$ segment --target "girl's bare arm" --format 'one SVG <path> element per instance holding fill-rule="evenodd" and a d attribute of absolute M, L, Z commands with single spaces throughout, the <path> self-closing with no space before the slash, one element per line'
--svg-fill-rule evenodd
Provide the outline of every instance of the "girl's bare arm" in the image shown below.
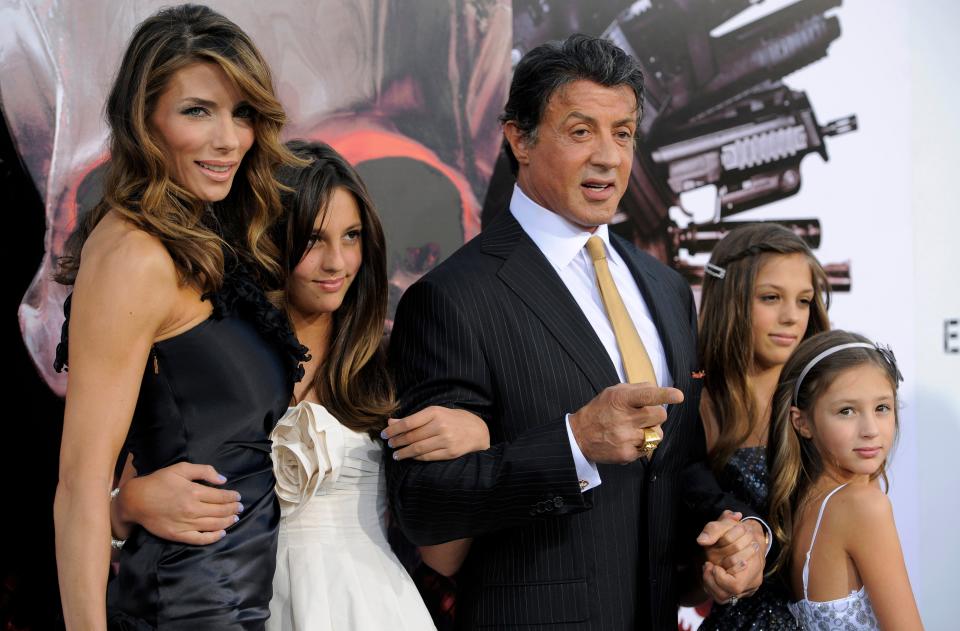
<path fill-rule="evenodd" d="M 850 489 L 848 514 L 841 524 L 844 530 L 845 547 L 853 560 L 871 601 L 881 629 L 901 631 L 923 630 L 923 626 L 909 580 L 889 498 L 877 487 L 871 485 Z"/>

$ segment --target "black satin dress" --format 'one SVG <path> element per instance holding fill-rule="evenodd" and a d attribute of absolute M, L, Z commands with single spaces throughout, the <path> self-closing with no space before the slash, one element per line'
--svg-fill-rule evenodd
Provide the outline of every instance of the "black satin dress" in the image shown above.
<path fill-rule="evenodd" d="M 219 542 L 204 546 L 185 545 L 161 539 L 138 527 L 120 552 L 118 576 L 111 582 L 108 595 L 108 616 L 110 629 L 160 629 L 247 630 L 262 629 L 269 614 L 280 511 L 275 495 L 269 434 L 288 406 L 294 381 L 302 375 L 303 351 L 282 314 L 273 308 L 242 268 L 235 268 L 225 279 L 222 291 L 203 297 L 211 300 L 215 310 L 209 319 L 174 337 L 154 344 L 147 363 L 126 445 L 140 475 L 183 461 L 211 465 L 228 480 L 222 488 L 239 491 L 244 508 L 239 520 Z M 66 358 L 66 323 L 57 361 L 59 370 Z M 69 297 L 64 309 L 69 319 Z"/>

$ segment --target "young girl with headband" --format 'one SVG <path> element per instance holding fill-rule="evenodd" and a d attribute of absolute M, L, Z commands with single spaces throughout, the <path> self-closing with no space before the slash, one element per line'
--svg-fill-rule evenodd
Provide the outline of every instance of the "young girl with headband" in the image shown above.
<path fill-rule="evenodd" d="M 790 604 L 790 609 L 804 629 L 923 629 L 909 581 L 889 499 L 877 481 L 886 481 L 887 458 L 898 433 L 897 388 L 902 379 L 891 351 L 853 333 L 838 330 L 817 335 L 802 343 L 784 367 L 776 392 L 768 452 L 771 467 L 770 520 L 781 549 L 770 572 L 783 571 L 798 601 Z"/>
<path fill-rule="evenodd" d="M 766 446 L 773 394 L 783 365 L 802 340 L 828 328 L 829 283 L 821 266 L 805 242 L 793 232 L 779 224 L 761 223 L 739 228 L 729 233 L 714 249 L 703 283 L 700 316 L 699 352 L 705 375 L 700 410 L 703 421 L 709 465 L 724 492 L 730 493 L 764 517 L 767 513 L 767 481 Z M 787 608 L 788 590 L 777 577 L 770 577 L 750 599 L 739 593 L 714 605 L 701 630 L 796 629 L 796 623 Z M 710 582 L 713 567 L 707 562 L 702 580 Z M 700 470 L 699 475 L 710 476 L 712 472 Z"/>

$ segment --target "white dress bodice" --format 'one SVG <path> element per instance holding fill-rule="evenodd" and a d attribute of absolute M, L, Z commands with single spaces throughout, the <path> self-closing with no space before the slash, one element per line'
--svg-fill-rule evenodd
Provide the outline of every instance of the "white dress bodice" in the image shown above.
<path fill-rule="evenodd" d="M 277 568 L 273 583 L 274 593 L 270 604 L 271 616 L 266 626 L 268 631 L 306 631 L 388 629 L 395 631 L 434 630 L 434 625 L 414 583 L 389 546 L 386 534 L 387 493 L 382 462 L 383 448 L 368 435 L 343 426 L 320 405 L 302 401 L 282 418 L 272 436 L 274 465 L 282 514 L 279 530 Z"/>

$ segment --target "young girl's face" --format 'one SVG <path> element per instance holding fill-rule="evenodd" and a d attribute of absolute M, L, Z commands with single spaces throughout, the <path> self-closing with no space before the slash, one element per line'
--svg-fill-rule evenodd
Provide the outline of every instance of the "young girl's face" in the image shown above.
<path fill-rule="evenodd" d="M 869 477 L 875 473 L 885 461 L 894 440 L 896 428 L 895 393 L 888 374 L 877 365 L 863 364 L 838 374 L 816 401 L 812 411 L 812 423 L 808 413 L 792 408 L 792 419 L 794 426 L 801 435 L 812 440 L 822 458 L 826 473 L 838 481 L 846 481 L 861 476 Z"/>
<path fill-rule="evenodd" d="M 307 251 L 290 276 L 287 288 L 288 303 L 291 314 L 307 319 L 334 312 L 340 307 L 362 264 L 361 218 L 358 205 L 352 193 L 340 186 L 330 198 L 326 212 L 318 213 L 311 241 Z"/>
<path fill-rule="evenodd" d="M 752 299 L 752 337 L 754 352 L 754 367 L 761 370 L 783 365 L 797 347 L 806 332 L 814 290 L 810 264 L 805 254 L 795 253 L 784 255 L 769 255 L 764 258 L 757 271 Z"/>

